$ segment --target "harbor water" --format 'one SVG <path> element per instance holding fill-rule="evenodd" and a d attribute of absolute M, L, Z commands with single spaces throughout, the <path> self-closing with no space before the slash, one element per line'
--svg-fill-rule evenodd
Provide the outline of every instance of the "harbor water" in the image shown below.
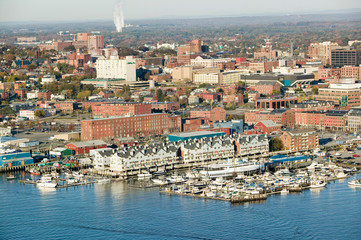
<path fill-rule="evenodd" d="M 31 185 L 20 184 L 17 180 L 31 177 L 19 173 L 16 180 L 10 181 L 6 180 L 7 175 L 0 175 L 0 215 L 0 239 L 361 239 L 361 188 L 350 188 L 347 183 L 348 179 L 331 182 L 322 190 L 306 190 L 301 193 L 269 196 L 266 201 L 234 205 L 228 202 L 172 195 L 160 194 L 158 188 L 141 189 L 132 187 L 123 182 L 115 182 L 108 184 L 98 184 L 59 189 L 44 189 Z M 361 177 L 360 173 L 350 178 Z"/>

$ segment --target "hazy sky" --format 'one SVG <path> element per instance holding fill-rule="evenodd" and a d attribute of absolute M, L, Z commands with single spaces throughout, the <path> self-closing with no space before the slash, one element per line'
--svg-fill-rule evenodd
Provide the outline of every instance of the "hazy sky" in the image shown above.
<path fill-rule="evenodd" d="M 194 17 L 240 16 L 304 13 L 355 8 L 361 8 L 361 0 L 259 0 L 123 0 L 125 20 L 130 19 L 161 18 Z M 0 22 L 17 21 L 69 21 L 78 20 L 82 21 L 95 20 L 111 20 L 113 17 L 114 6 L 117 0 L 0 0 Z"/>

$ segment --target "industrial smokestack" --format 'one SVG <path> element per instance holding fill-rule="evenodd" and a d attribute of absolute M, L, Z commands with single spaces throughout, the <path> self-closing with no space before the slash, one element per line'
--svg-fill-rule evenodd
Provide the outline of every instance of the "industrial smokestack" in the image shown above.
<path fill-rule="evenodd" d="M 125 26 L 124 23 L 123 5 L 123 1 L 122 0 L 118 0 L 118 1 L 115 6 L 114 13 L 114 23 L 116 27 L 116 31 L 118 32 L 122 32 L 123 27 Z"/>

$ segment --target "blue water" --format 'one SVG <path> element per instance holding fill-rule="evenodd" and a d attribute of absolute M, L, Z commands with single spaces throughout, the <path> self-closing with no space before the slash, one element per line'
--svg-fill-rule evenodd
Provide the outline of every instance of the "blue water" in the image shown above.
<path fill-rule="evenodd" d="M 300 194 L 276 195 L 269 197 L 267 201 L 256 203 L 233 205 L 228 202 L 201 199 L 188 197 L 163 195 L 159 193 L 157 188 L 151 189 L 137 189 L 120 182 L 102 185 L 84 186 L 66 189 L 59 189 L 51 191 L 42 190 L 32 185 L 23 185 L 16 181 L 6 181 L 6 175 L 0 175 L 0 239 L 361 239 L 361 189 L 355 189 L 347 186 L 347 180 L 343 182 L 338 181 L 330 183 L 325 189 L 315 192 L 307 190 Z"/>

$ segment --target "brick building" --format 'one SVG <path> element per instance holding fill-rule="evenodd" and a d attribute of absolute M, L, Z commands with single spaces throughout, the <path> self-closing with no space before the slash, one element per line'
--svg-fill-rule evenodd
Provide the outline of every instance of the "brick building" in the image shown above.
<path fill-rule="evenodd" d="M 275 94 L 274 91 L 276 91 L 280 93 L 281 89 L 281 85 L 278 82 L 274 81 L 263 81 L 258 83 L 257 83 L 254 90 L 260 93 L 260 94 L 267 95 L 271 95 Z"/>
<path fill-rule="evenodd" d="M 149 114 L 127 117 L 108 118 L 88 120 L 83 120 L 81 123 L 81 138 L 83 141 L 94 140 L 99 139 L 107 141 L 117 138 L 127 137 L 148 136 L 160 134 L 165 134 L 171 132 L 179 132 L 181 129 L 181 116 L 169 116 L 165 113 L 161 113 L 159 114 Z"/>
<path fill-rule="evenodd" d="M 41 100 L 47 100 L 45 101 L 51 100 L 51 93 L 52 95 L 51 91 L 47 90 L 42 90 L 38 92 L 38 99 Z"/>
<path fill-rule="evenodd" d="M 64 112 L 73 112 L 76 108 L 77 110 L 77 104 L 76 102 L 68 101 L 66 102 L 57 102 L 54 104 L 55 108 Z"/>
<path fill-rule="evenodd" d="M 94 105 L 92 108 L 92 112 L 93 118 L 104 118 L 122 116 L 129 115 L 129 114 L 133 115 L 137 115 L 150 114 L 152 111 L 152 105 L 148 104 L 136 103 L 110 103 L 106 104 L 107 103 L 99 105 Z"/>
<path fill-rule="evenodd" d="M 261 98 L 257 99 L 256 104 L 256 108 L 269 109 L 291 108 L 291 104 L 294 104 L 298 102 L 298 98 L 296 97 L 274 97 L 270 98 Z"/>
<path fill-rule="evenodd" d="M 263 134 L 269 134 L 273 132 L 277 132 L 277 131 L 281 130 L 281 125 L 274 122 L 275 121 L 269 120 L 264 120 L 260 122 L 259 121 L 256 125 L 255 123 L 254 129 Z"/>
<path fill-rule="evenodd" d="M 319 137 L 315 130 L 296 130 L 294 131 L 289 131 L 283 132 L 283 133 L 280 138 L 284 146 L 285 147 L 289 150 L 297 151 L 298 150 L 303 150 L 314 149 L 319 147 Z"/>
<path fill-rule="evenodd" d="M 222 98 L 223 104 L 232 104 L 239 105 L 243 104 L 244 100 L 244 98 L 242 94 L 235 94 L 233 95 L 227 95 L 223 96 L 223 100 Z"/>
<path fill-rule="evenodd" d="M 318 111 L 300 112 L 296 112 L 295 115 L 295 123 L 298 125 L 305 127 L 313 127 L 321 129 L 339 130 L 344 131 L 346 128 L 348 111 L 334 110 L 329 110 L 327 111 Z"/>
<path fill-rule="evenodd" d="M 151 103 L 151 108 L 153 112 L 169 112 L 177 110 L 181 109 L 180 108 L 180 103 L 178 102 L 155 102 Z"/>
<path fill-rule="evenodd" d="M 226 118 L 226 111 L 222 107 L 218 107 L 212 108 L 209 106 L 202 106 L 204 107 L 199 107 L 195 108 L 190 111 L 190 118 L 203 118 L 207 124 L 208 123 L 212 122 L 214 123 L 220 121 L 224 121 Z"/>
<path fill-rule="evenodd" d="M 261 121 L 267 120 L 271 120 L 280 125 L 289 127 L 294 126 L 295 122 L 295 111 L 291 109 L 276 109 L 274 110 L 263 110 L 265 111 L 258 110 L 254 110 L 247 112 L 245 112 L 245 123 L 250 124 L 255 124 Z"/>
<path fill-rule="evenodd" d="M 107 144 L 103 141 L 99 140 L 95 140 L 91 141 L 75 142 L 65 145 L 65 148 L 73 150 L 76 155 L 81 154 L 89 154 L 89 151 L 93 149 L 98 149 L 107 148 Z"/>
<path fill-rule="evenodd" d="M 319 88 L 318 95 L 315 95 L 315 99 L 318 100 L 329 101 L 333 101 L 335 105 L 344 106 L 357 107 L 361 106 L 361 92 L 360 88 L 352 88 L 348 89 L 340 88 Z"/>

